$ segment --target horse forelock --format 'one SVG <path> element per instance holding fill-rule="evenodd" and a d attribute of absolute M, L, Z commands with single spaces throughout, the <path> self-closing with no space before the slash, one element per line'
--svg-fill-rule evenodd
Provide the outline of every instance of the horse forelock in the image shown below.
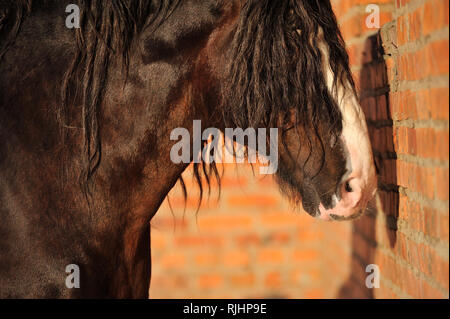
<path fill-rule="evenodd" d="M 347 52 L 336 19 L 329 1 L 290 1 L 250 0 L 243 2 L 238 23 L 235 27 L 228 60 L 225 88 L 223 92 L 223 119 L 231 125 L 239 127 L 279 127 L 284 130 L 290 127 L 300 126 L 314 135 L 320 126 L 327 129 L 331 139 L 337 138 L 342 132 L 342 116 L 337 103 L 327 85 L 322 56 L 319 44 L 323 41 L 328 50 L 330 66 L 334 74 L 334 86 L 341 84 L 354 91 L 354 84 L 349 68 Z"/>

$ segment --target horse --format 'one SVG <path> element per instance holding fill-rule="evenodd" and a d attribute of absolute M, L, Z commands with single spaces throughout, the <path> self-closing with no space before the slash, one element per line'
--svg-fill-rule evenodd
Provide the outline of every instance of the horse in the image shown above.
<path fill-rule="evenodd" d="M 170 158 L 170 151 L 175 142 L 169 138 L 174 128 L 185 128 L 192 133 L 193 120 L 201 120 L 204 125 L 219 128 L 275 128 L 279 130 L 278 170 L 274 176 L 282 193 L 312 216 L 328 220 L 346 220 L 359 217 L 376 190 L 376 175 L 364 115 L 360 108 L 344 42 L 330 2 L 323 0 L 72 0 L 79 9 L 79 27 L 67 28 L 67 2 L 56 0 L 0 0 L 0 7 L 0 296 L 4 298 L 147 298 L 151 276 L 150 221 L 172 187 L 179 181 L 186 188 L 181 175 L 190 163 L 174 163 Z M 202 181 L 220 177 L 214 163 L 194 163 L 194 176 L 201 187 Z M 69 265 L 79 267 L 79 285 L 67 286 Z"/>

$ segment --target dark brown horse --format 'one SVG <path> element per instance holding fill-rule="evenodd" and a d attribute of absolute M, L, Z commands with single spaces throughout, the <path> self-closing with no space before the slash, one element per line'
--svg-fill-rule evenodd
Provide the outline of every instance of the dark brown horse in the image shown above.
<path fill-rule="evenodd" d="M 144 298 L 148 296 L 151 264 L 149 223 L 163 200 L 189 164 L 173 164 L 169 154 L 175 142 L 170 139 L 171 131 L 179 126 L 192 132 L 193 120 L 201 120 L 203 127 L 279 128 L 278 179 L 283 192 L 313 216 L 337 220 L 353 218 L 362 211 L 375 190 L 376 180 L 364 117 L 359 108 L 348 64 L 348 57 L 329 0 L 74 0 L 80 10 L 80 28 L 67 29 L 65 9 L 70 2 L 55 0 L 0 0 L 0 297 L 85 297 Z M 66 265 L 77 264 L 80 271 L 80 287 L 66 287 Z M 197 164 L 194 171 L 198 181 L 218 175 L 213 163 L 209 166 Z"/>

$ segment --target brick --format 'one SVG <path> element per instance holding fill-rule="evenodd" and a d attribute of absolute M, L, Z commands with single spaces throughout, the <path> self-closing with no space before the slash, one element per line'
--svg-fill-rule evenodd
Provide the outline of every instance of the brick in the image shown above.
<path fill-rule="evenodd" d="M 233 286 L 237 288 L 244 287 L 250 287 L 254 285 L 256 281 L 255 273 L 251 272 L 246 272 L 244 273 L 238 273 L 231 275 L 230 276 L 229 280 Z"/>
<path fill-rule="evenodd" d="M 318 255 L 318 252 L 315 250 L 307 250 L 295 249 L 292 255 L 292 259 L 293 261 L 302 263 L 306 261 L 309 261 L 317 259 Z"/>
<path fill-rule="evenodd" d="M 198 284 L 201 289 L 213 289 L 218 287 L 222 285 L 223 283 L 223 277 L 219 274 L 203 274 L 198 277 Z"/>
<path fill-rule="evenodd" d="M 266 263 L 273 264 L 278 264 L 283 262 L 284 260 L 284 256 L 283 252 L 278 249 L 262 249 L 258 255 L 258 261 L 263 264 L 268 264 Z"/>
<path fill-rule="evenodd" d="M 223 264 L 227 266 L 236 267 L 236 266 L 240 267 L 244 267 L 249 265 L 250 259 L 248 252 L 247 252 L 243 250 L 237 250 L 235 251 L 230 251 L 225 253 L 223 259 Z"/>
<path fill-rule="evenodd" d="M 161 262 L 164 267 L 169 268 L 177 268 L 182 267 L 186 264 L 186 259 L 184 255 L 180 253 L 169 253 L 171 254 L 166 254 L 161 258 Z"/>
<path fill-rule="evenodd" d="M 253 221 L 253 218 L 247 214 L 241 214 L 215 215 L 205 215 L 198 219 L 198 224 L 199 230 L 204 231 L 229 231 L 233 229 L 251 229 Z"/>
<path fill-rule="evenodd" d="M 261 208 L 272 207 L 278 203 L 277 197 L 270 195 L 265 196 L 261 195 L 248 195 L 244 196 L 244 195 L 239 196 L 235 195 L 235 196 L 231 195 L 227 200 L 228 204 L 232 206 L 243 207 L 256 207 Z"/>
<path fill-rule="evenodd" d="M 218 255 L 211 252 L 199 252 L 201 253 L 197 253 L 194 259 L 197 266 L 213 266 L 218 265 L 219 260 L 219 256 Z"/>
<path fill-rule="evenodd" d="M 269 273 L 265 276 L 264 283 L 265 285 L 270 288 L 277 288 L 281 286 L 282 282 L 281 276 L 279 272 L 276 272 L 274 271 Z"/>
<path fill-rule="evenodd" d="M 428 1 L 424 4 L 423 9 L 423 15 L 424 19 L 423 28 L 423 34 L 426 35 L 443 28 L 449 24 L 449 0 L 438 0 L 436 1 Z"/>

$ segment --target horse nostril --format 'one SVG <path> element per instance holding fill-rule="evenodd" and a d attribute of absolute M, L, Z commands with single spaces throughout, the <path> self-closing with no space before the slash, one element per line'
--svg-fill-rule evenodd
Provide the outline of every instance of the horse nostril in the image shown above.
<path fill-rule="evenodd" d="M 353 190 L 351 186 L 350 185 L 349 181 L 345 182 L 345 191 L 351 193 L 349 192 L 353 192 Z"/>

